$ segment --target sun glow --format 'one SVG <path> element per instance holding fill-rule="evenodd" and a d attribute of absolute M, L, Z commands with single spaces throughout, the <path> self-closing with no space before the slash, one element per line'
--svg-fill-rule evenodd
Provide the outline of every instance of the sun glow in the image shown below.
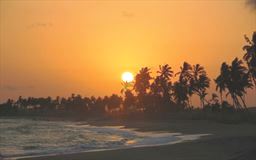
<path fill-rule="evenodd" d="M 130 72 L 124 72 L 122 75 L 122 81 L 127 82 L 132 82 L 134 78 L 133 74 Z"/>

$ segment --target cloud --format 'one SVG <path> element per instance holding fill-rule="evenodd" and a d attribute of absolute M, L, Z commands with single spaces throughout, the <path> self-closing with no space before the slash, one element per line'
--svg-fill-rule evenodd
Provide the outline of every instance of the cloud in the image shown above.
<path fill-rule="evenodd" d="M 43 22 L 35 22 L 37 23 L 33 23 L 27 26 L 28 29 L 37 28 L 44 28 L 51 27 L 54 25 L 52 23 L 48 22 L 47 23 Z"/>
<path fill-rule="evenodd" d="M 122 14 L 122 16 L 127 18 L 131 18 L 135 16 L 132 12 L 123 11 Z"/>
<path fill-rule="evenodd" d="M 33 86 L 18 86 L 8 85 L 4 85 L 6 86 L 1 86 L 0 89 L 2 91 L 17 91 L 30 90 L 36 88 Z"/>
<path fill-rule="evenodd" d="M 246 0 L 246 5 L 250 7 L 254 10 L 256 10 L 256 0 Z"/>

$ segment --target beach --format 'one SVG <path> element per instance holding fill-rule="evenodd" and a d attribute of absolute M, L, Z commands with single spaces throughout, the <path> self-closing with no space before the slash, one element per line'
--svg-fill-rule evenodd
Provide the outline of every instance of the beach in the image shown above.
<path fill-rule="evenodd" d="M 90 0 L 0 0 L 0 160 L 256 160 L 256 0 Z"/>
<path fill-rule="evenodd" d="M 94 125 L 102 126 L 111 125 L 123 125 L 128 128 L 135 128 L 141 131 L 178 132 L 185 134 L 209 134 L 208 136 L 204 136 L 197 140 L 168 145 L 122 149 L 111 150 L 91 152 L 86 152 L 71 154 L 65 154 L 61 155 L 25 158 L 19 160 L 53 160 L 62 159 L 66 160 L 70 159 L 75 160 L 91 160 L 120 159 L 127 160 L 131 159 L 146 160 L 152 160 L 159 159 L 163 160 L 167 159 L 178 160 L 229 160 L 253 160 L 256 156 L 256 125 L 248 123 L 228 124 L 220 123 L 204 120 L 170 120 L 162 121 L 164 120 L 147 121 L 139 120 L 133 121 L 118 120 L 114 121 L 94 121 L 88 122 Z"/>

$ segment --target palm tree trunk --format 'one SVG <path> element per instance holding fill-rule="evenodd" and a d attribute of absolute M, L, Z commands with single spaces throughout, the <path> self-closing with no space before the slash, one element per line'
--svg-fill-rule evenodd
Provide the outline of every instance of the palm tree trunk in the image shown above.
<path fill-rule="evenodd" d="M 190 107 L 194 106 L 193 105 L 191 98 L 190 101 Z"/>
<path fill-rule="evenodd" d="M 199 93 L 198 95 L 200 99 L 200 107 L 203 108 L 204 107 L 203 102 L 203 98 L 201 94 Z"/>
<path fill-rule="evenodd" d="M 221 106 L 223 103 L 223 97 L 222 92 L 220 92 L 220 96 Z"/>
<path fill-rule="evenodd" d="M 236 108 L 235 104 L 235 100 L 233 96 L 231 96 L 232 98 L 234 108 Z"/>
<path fill-rule="evenodd" d="M 255 91 L 256 93 L 256 79 L 254 77 L 253 79 Z"/>
<path fill-rule="evenodd" d="M 236 105 L 238 109 L 241 109 L 241 105 L 237 97 L 235 96 L 234 95 Z"/>
<path fill-rule="evenodd" d="M 256 80 L 253 75 L 251 66 L 250 65 L 248 61 L 247 60 L 247 64 L 249 71 L 249 73 L 254 83 L 255 89 L 256 92 Z"/>
<path fill-rule="evenodd" d="M 189 95 L 188 100 L 188 107 L 191 108 L 191 100 Z"/>
<path fill-rule="evenodd" d="M 234 94 L 231 94 L 231 96 L 233 100 L 233 105 L 236 109 L 240 109 L 240 104 L 237 98 Z"/>
<path fill-rule="evenodd" d="M 245 109 L 247 110 L 247 107 L 244 99 L 241 95 L 240 98 L 242 102 Z"/>
<path fill-rule="evenodd" d="M 202 98 L 201 101 L 202 104 L 202 108 L 204 108 L 204 98 Z"/>

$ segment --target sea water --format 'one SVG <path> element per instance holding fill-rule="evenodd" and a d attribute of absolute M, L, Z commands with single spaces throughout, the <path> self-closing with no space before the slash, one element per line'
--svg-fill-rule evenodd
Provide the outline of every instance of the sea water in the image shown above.
<path fill-rule="evenodd" d="M 31 119 L 0 119 L 0 158 L 13 158 L 31 156 L 36 156 L 53 155 L 73 153 L 103 150 L 148 146 L 163 145 L 176 143 L 188 140 L 194 140 L 203 135 L 184 135 L 179 133 L 157 132 L 140 132 L 133 129 L 126 129 L 122 126 L 94 126 L 90 125 L 85 122 L 59 121 L 29 120 Z"/>

